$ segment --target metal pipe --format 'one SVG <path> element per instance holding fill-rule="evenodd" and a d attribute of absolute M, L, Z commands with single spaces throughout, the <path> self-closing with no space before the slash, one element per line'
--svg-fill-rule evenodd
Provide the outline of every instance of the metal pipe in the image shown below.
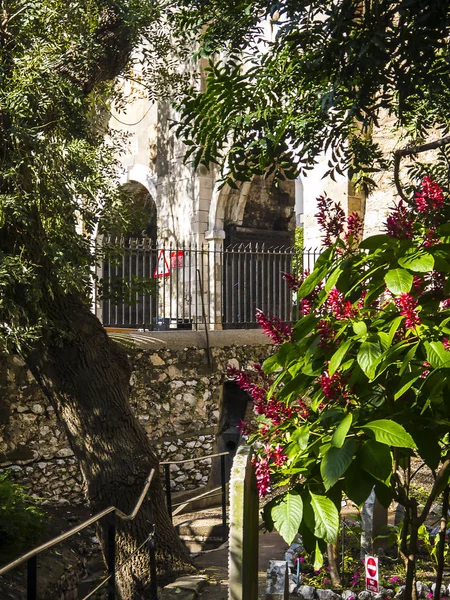
<path fill-rule="evenodd" d="M 172 504 L 171 497 L 170 476 L 170 466 L 167 462 L 164 466 L 165 474 L 166 496 L 167 507 L 170 518 L 172 521 Z"/>
<path fill-rule="evenodd" d="M 107 584 L 107 600 L 115 600 L 115 570 L 116 548 L 116 542 L 115 538 L 116 532 L 116 514 L 113 512 L 108 515 L 107 534 L 107 566 L 109 578 Z"/>
<path fill-rule="evenodd" d="M 37 559 L 36 555 L 35 555 L 28 559 L 27 564 L 27 600 L 36 600 L 37 596 Z"/>
<path fill-rule="evenodd" d="M 205 307 L 204 306 L 203 288 L 201 275 L 199 270 L 197 267 L 197 273 L 199 282 L 199 286 L 201 298 L 202 312 L 205 329 L 206 346 L 207 362 L 208 366 L 211 367 L 211 355 L 209 341 L 208 325 L 206 319 Z"/>
<path fill-rule="evenodd" d="M 226 493 L 225 470 L 225 456 L 221 455 L 220 459 L 221 465 L 221 477 L 222 499 L 222 524 L 224 532 L 223 534 L 225 542 L 227 538 L 227 525 L 226 502 Z"/>

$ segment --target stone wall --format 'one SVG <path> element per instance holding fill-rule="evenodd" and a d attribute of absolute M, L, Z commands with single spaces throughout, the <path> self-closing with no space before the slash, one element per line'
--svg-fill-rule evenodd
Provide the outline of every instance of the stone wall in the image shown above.
<path fill-rule="evenodd" d="M 133 367 L 131 382 L 131 404 L 163 461 L 189 460 L 185 463 L 171 465 L 173 490 L 193 489 L 206 483 L 210 470 L 210 459 L 194 462 L 189 459 L 210 454 L 214 451 L 216 433 L 221 411 L 222 388 L 228 364 L 245 368 L 266 358 L 272 349 L 267 340 L 259 331 L 224 331 L 210 332 L 211 346 L 211 366 L 208 366 L 204 332 L 173 332 L 118 334 L 118 342 L 126 345 Z M 57 419 L 52 408 L 19 358 L 0 358 L 0 470 L 10 469 L 17 480 L 24 484 L 32 494 L 51 502 L 83 502 L 82 483 L 77 463 L 68 445 L 63 426 Z"/>

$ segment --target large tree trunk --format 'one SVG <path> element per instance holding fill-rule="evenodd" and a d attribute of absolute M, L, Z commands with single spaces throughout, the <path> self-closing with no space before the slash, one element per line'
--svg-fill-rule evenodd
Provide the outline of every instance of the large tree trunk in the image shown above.
<path fill-rule="evenodd" d="M 56 297 L 46 310 L 58 332 L 53 342 L 48 341 L 25 356 L 27 364 L 49 398 L 64 426 L 71 446 L 79 462 L 86 485 L 89 504 L 94 513 L 113 504 L 126 514 L 132 511 L 152 467 L 158 468 L 158 462 L 145 432 L 136 419 L 128 402 L 130 368 L 124 351 L 110 339 L 95 316 L 76 298 Z M 187 552 L 174 531 L 166 509 L 165 498 L 158 473 L 152 483 L 149 495 L 134 522 L 118 522 L 117 549 L 117 564 L 121 564 L 146 538 L 155 522 L 157 560 L 161 571 L 176 573 L 185 572 L 191 568 Z M 125 600 L 142 598 L 149 583 L 149 554 L 145 547 L 116 575 L 121 596 Z M 104 535 L 99 531 L 104 548 Z"/>

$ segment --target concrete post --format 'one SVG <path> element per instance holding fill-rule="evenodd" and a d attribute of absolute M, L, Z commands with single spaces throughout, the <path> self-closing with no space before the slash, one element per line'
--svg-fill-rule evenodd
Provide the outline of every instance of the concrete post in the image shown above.
<path fill-rule="evenodd" d="M 258 522 L 258 499 L 255 474 L 251 462 L 251 448 L 245 445 L 241 445 L 236 454 L 233 464 L 230 481 L 230 504 L 229 561 L 229 589 L 228 600 L 258 600 L 258 537 L 259 533 Z"/>

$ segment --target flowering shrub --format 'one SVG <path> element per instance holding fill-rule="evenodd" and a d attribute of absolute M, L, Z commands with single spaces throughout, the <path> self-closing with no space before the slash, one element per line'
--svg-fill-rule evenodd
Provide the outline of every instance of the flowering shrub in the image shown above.
<path fill-rule="evenodd" d="M 335 542 L 338 533 L 340 504 L 343 494 L 361 506 L 374 487 L 378 499 L 386 507 L 394 499 L 406 507 L 405 532 L 399 549 L 408 567 L 406 586 L 412 586 L 415 560 L 407 560 L 407 556 L 416 556 L 418 529 L 423 523 L 436 496 L 448 482 L 450 470 L 448 435 L 450 428 L 450 354 L 449 349 L 450 323 L 450 203 L 436 183 L 426 177 L 409 205 L 399 201 L 386 220 L 385 233 L 361 241 L 361 224 L 356 214 L 346 218 L 340 206 L 325 197 L 319 199 L 318 219 L 324 230 L 324 243 L 327 247 L 317 261 L 313 272 L 299 280 L 286 279 L 296 289 L 304 314 L 292 329 L 276 320 L 258 317 L 279 349 L 247 379 L 241 374 L 233 375 L 245 385 L 255 402 L 256 426 L 249 438 L 256 451 L 255 465 L 260 495 L 264 495 L 278 486 L 284 486 L 284 491 L 265 506 L 265 517 L 269 526 L 275 525 L 289 544 L 300 531 L 306 549 L 314 554 L 316 568 L 320 567 L 325 544 Z M 436 482 L 422 511 L 410 492 L 407 466 L 412 456 L 420 457 L 434 473 Z"/>

